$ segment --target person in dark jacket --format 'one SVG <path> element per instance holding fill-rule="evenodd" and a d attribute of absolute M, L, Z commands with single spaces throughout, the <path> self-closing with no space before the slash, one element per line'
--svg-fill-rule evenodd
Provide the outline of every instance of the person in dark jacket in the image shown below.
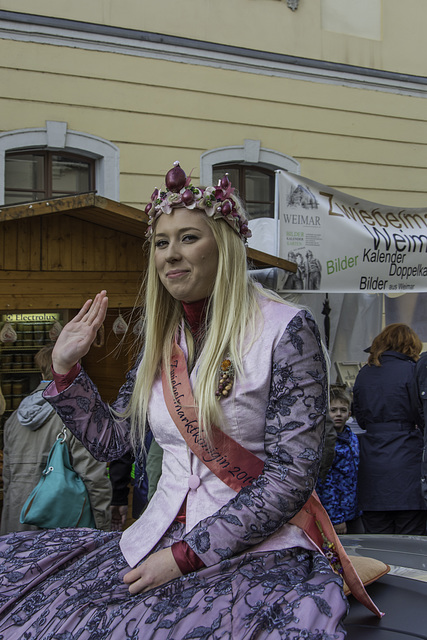
<path fill-rule="evenodd" d="M 132 519 L 138 519 L 156 490 L 158 481 L 161 475 L 163 452 L 149 431 L 146 437 L 145 444 L 146 450 L 145 465 L 141 467 L 141 463 L 130 451 L 118 459 L 110 462 L 109 472 L 112 489 L 111 514 L 111 529 L 119 531 L 124 530 L 128 516 L 128 506 L 130 485 L 132 485 Z"/>
<path fill-rule="evenodd" d="M 420 411 L 423 415 L 424 435 L 424 445 L 421 470 L 421 490 L 426 506 L 427 504 L 427 352 L 422 354 L 415 367 L 414 388 L 414 395 L 415 401 L 418 405 Z"/>
<path fill-rule="evenodd" d="M 424 535 L 426 528 L 427 511 L 421 492 L 421 464 L 423 448 L 422 417 L 413 399 L 412 388 L 416 362 L 423 346 L 416 333 L 406 324 L 396 323 L 386 327 L 373 341 L 367 364 L 359 372 L 355 382 L 353 402 L 355 416 L 360 427 L 367 431 L 360 439 L 359 499 L 366 533 Z"/>

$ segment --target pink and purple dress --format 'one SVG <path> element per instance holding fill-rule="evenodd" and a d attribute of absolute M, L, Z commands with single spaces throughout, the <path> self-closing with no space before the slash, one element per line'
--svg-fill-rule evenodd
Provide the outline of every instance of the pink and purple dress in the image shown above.
<path fill-rule="evenodd" d="M 234 385 L 230 396 L 221 400 L 224 417 L 223 430 L 266 463 L 260 477 L 236 494 L 191 453 L 167 411 L 160 379 L 153 385 L 148 414 L 149 427 L 163 451 L 163 469 L 157 490 L 144 514 L 123 534 L 81 529 L 61 529 L 8 535 L 0 539 L 0 640 L 152 640 L 283 639 L 340 640 L 346 636 L 342 623 L 348 609 L 340 577 L 333 571 L 327 559 L 301 529 L 288 523 L 310 497 L 316 482 L 323 441 L 325 412 L 327 401 L 327 372 L 317 328 L 308 312 L 260 297 L 260 320 L 256 337 L 247 345 L 243 375 Z M 98 460 L 116 459 L 129 450 L 129 424 L 116 419 L 110 408 L 102 402 L 95 386 L 82 370 L 72 384 L 59 394 L 52 383 L 45 395 L 67 425 Z M 182 539 L 206 566 L 147 592 L 131 596 L 122 581 L 123 575 L 150 553 Z M 133 389 L 136 369 L 130 372 L 113 408 L 119 411 L 126 406 Z M 184 502 L 186 506 L 185 523 L 175 520 Z M 186 355 L 187 351 L 183 331 L 179 344 Z M 189 378 L 192 383 L 197 372 L 197 362 Z"/>

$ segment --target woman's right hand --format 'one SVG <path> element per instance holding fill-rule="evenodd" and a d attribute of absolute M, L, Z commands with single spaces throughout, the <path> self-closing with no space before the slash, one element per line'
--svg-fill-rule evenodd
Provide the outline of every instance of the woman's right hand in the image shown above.
<path fill-rule="evenodd" d="M 52 354 L 52 361 L 54 371 L 59 374 L 66 374 L 81 358 L 87 354 L 96 336 L 98 330 L 104 322 L 108 306 L 107 292 L 103 290 L 95 296 L 94 300 L 87 300 L 77 315 L 69 322 L 63 328 L 55 344 Z"/>

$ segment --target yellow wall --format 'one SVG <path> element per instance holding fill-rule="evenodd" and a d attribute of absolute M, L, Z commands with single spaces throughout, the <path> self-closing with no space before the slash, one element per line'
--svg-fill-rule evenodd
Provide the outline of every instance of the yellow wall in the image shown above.
<path fill-rule="evenodd" d="M 261 146 L 292 156 L 300 162 L 302 175 L 363 198 L 395 206 L 417 207 L 426 206 L 427 131 L 426 98 L 317 82 L 313 82 L 135 56 L 0 38 L 0 126 L 3 131 L 44 126 L 46 120 L 66 121 L 69 129 L 88 133 L 113 141 L 120 149 L 120 200 L 143 209 L 155 185 L 159 186 L 172 163 L 176 159 L 198 179 L 201 153 L 212 148 L 242 144 L 245 139 L 261 140 Z M 402 3 L 395 0 L 383 2 L 382 29 L 387 35 L 381 42 L 323 30 L 321 2 L 301 0 L 299 10 L 291 12 L 282 0 L 158 0 L 154 3 L 131 0 L 66 0 L 37 0 L 37 14 L 159 32 L 308 57 L 368 65 L 410 73 L 426 71 L 425 42 L 413 12 L 427 19 L 427 3 L 417 0 Z M 35 12 L 35 4 L 28 0 L 0 0 L 0 10 Z M 393 47 L 393 39 L 400 31 L 406 46 Z"/>
<path fill-rule="evenodd" d="M 158 0 L 154 1 L 127 0 L 36 0 L 0 0 L 0 10 L 34 14 L 167 34 L 285 54 L 425 76 L 427 64 L 425 28 L 427 23 L 427 9 L 425 0 L 315 0 L 300 0 L 298 10 L 290 11 L 285 0 L 183 0 Z M 345 24 L 345 16 L 349 25 L 358 24 L 357 33 L 364 32 L 373 37 L 353 36 Z M 379 19 L 379 38 L 372 26 Z"/>

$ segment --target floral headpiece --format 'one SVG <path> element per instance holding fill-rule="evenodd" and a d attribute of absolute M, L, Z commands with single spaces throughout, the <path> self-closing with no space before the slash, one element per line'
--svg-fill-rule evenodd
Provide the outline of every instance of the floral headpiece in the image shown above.
<path fill-rule="evenodd" d="M 226 173 L 217 186 L 212 186 L 202 189 L 191 185 L 191 175 L 187 177 L 177 160 L 173 168 L 168 171 L 165 178 L 166 189 L 162 191 L 156 188 L 151 197 L 151 201 L 145 208 L 145 212 L 149 216 L 148 229 L 145 237 L 151 239 L 153 232 L 153 222 L 162 214 L 170 214 L 174 208 L 184 207 L 190 210 L 195 209 L 204 211 L 207 216 L 214 219 L 224 219 L 241 238 L 244 242 L 252 236 L 245 213 L 238 199 L 233 195 L 235 190 L 231 185 Z"/>

